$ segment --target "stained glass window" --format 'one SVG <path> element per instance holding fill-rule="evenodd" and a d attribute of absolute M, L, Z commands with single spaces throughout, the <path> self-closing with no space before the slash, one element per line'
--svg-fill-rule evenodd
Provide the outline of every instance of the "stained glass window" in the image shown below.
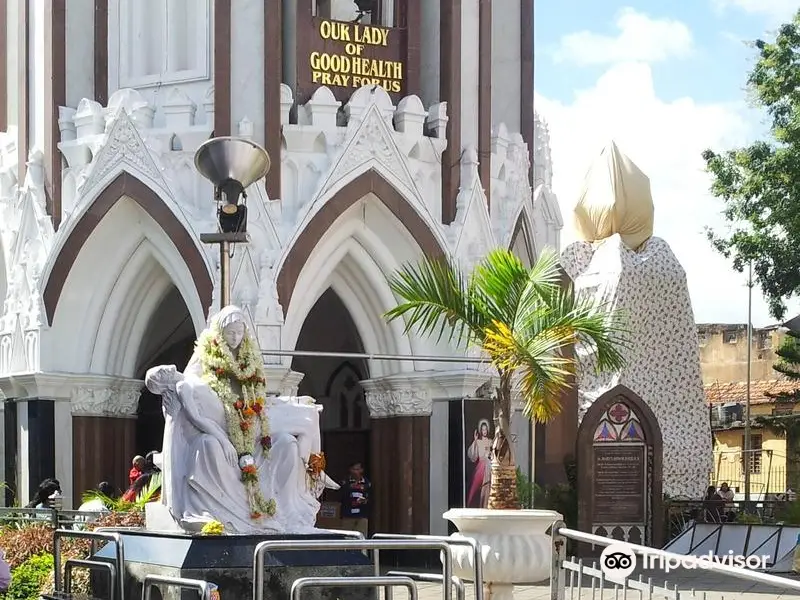
<path fill-rule="evenodd" d="M 611 404 L 595 430 L 593 442 L 622 442 L 641 443 L 645 442 L 645 436 L 639 419 L 634 410 L 621 398 L 612 404 Z"/>

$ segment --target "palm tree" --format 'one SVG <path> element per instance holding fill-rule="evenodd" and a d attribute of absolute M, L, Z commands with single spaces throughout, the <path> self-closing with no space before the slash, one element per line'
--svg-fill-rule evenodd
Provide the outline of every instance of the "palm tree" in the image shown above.
<path fill-rule="evenodd" d="M 492 447 L 492 471 L 489 509 L 517 509 L 518 505 L 514 452 L 509 440 L 512 392 L 517 388 L 523 400 L 524 414 L 529 418 L 545 423 L 561 411 L 559 394 L 569 386 L 569 377 L 575 374 L 577 362 L 567 350 L 575 343 L 585 343 L 594 349 L 598 370 L 616 370 L 624 365 L 617 334 L 622 332 L 617 314 L 586 298 L 579 297 L 563 286 L 557 255 L 551 251 L 544 251 L 529 270 L 510 250 L 498 249 L 488 254 L 467 277 L 455 263 L 440 259 L 424 259 L 419 263 L 404 266 L 389 278 L 390 288 L 403 301 L 384 316 L 389 321 L 404 317 L 406 333 L 416 329 L 419 334 L 479 348 L 487 355 L 498 374 L 494 400 L 495 436 Z"/>

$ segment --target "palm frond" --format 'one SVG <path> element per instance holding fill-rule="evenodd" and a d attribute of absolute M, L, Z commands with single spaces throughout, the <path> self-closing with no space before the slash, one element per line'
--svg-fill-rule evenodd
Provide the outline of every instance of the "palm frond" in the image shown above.
<path fill-rule="evenodd" d="M 470 278 L 469 285 L 469 295 L 482 313 L 486 315 L 490 322 L 512 323 L 518 310 L 519 300 L 525 289 L 529 278 L 529 272 L 517 256 L 505 249 L 495 249 L 488 254 L 475 268 Z"/>
<path fill-rule="evenodd" d="M 406 266 L 389 280 L 393 292 L 405 301 L 385 315 L 390 320 L 405 316 L 407 332 L 416 328 L 421 335 L 436 335 L 479 344 L 502 375 L 515 376 L 523 396 L 526 416 L 546 422 L 560 412 L 560 395 L 568 386 L 577 369 L 577 361 L 571 349 L 577 343 L 588 344 L 596 353 L 598 370 L 615 370 L 624 366 L 621 319 L 619 313 L 584 296 L 574 294 L 571 286 L 563 286 L 558 257 L 552 250 L 545 250 L 529 270 L 509 250 L 499 249 L 491 252 L 479 264 L 468 281 L 457 267 L 450 262 L 426 260 L 417 265 Z"/>
<path fill-rule="evenodd" d="M 153 473 L 147 485 L 138 493 L 135 503 L 136 507 L 143 509 L 146 504 L 152 501 L 160 492 L 162 485 L 162 474 L 160 471 Z"/>
<path fill-rule="evenodd" d="M 436 336 L 438 341 L 444 338 L 459 344 L 468 343 L 483 336 L 484 318 L 468 292 L 468 284 L 465 277 L 458 267 L 449 261 L 438 259 L 426 259 L 417 264 L 407 264 L 389 278 L 390 289 L 404 301 L 383 316 L 390 321 L 403 317 L 405 321 L 405 329 L 406 333 L 416 329 L 421 336 Z"/>
<path fill-rule="evenodd" d="M 491 335 L 490 353 L 497 366 L 502 365 L 515 371 L 519 377 L 525 415 L 538 421 L 548 421 L 560 412 L 559 396 L 570 383 L 569 378 L 577 372 L 577 360 L 567 351 L 575 344 L 581 342 L 591 345 L 596 351 L 598 370 L 615 370 L 624 366 L 624 359 L 620 350 L 622 333 L 617 313 L 588 299 L 575 295 L 569 286 L 565 289 L 552 283 L 561 277 L 557 264 L 545 262 L 543 270 L 537 273 L 532 269 L 528 286 L 520 299 L 520 307 L 513 325 L 504 331 L 495 326 L 498 333 Z"/>

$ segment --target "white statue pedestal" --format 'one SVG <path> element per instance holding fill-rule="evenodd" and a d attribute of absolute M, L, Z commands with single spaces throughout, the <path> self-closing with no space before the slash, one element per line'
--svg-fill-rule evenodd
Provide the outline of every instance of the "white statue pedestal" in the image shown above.
<path fill-rule="evenodd" d="M 451 509 L 442 516 L 454 524 L 460 531 L 452 537 L 472 538 L 481 546 L 484 582 L 487 600 L 513 600 L 513 584 L 531 584 L 550 579 L 552 554 L 551 539 L 546 531 L 557 521 L 563 520 L 562 515 L 554 511 L 544 510 L 499 510 L 477 509 Z M 452 546 L 454 575 L 464 579 L 473 579 L 474 557 L 472 548 L 464 546 Z"/>
<path fill-rule="evenodd" d="M 184 529 L 176 522 L 165 505 L 160 502 L 150 502 L 145 505 L 145 530 L 160 533 L 184 533 Z"/>

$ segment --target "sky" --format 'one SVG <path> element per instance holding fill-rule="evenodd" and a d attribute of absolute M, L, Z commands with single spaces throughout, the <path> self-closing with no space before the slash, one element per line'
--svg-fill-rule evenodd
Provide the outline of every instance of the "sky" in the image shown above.
<path fill-rule="evenodd" d="M 779 24 L 788 21 L 800 5 L 796 0 L 683 0 L 676 3 L 651 0 L 563 0 L 535 3 L 535 109 L 549 126 L 554 174 L 553 186 L 564 217 L 562 246 L 575 240 L 571 215 L 588 167 L 611 139 L 650 177 L 655 209 L 654 234 L 667 240 L 685 269 L 697 323 L 746 323 L 748 298 L 745 274 L 735 272 L 730 263 L 712 249 L 703 230 L 705 226 L 724 232 L 727 226 L 721 215 L 721 203 L 709 194 L 710 177 L 705 173 L 701 154 L 707 147 L 719 151 L 740 146 L 765 135 L 765 116 L 747 104 L 744 86 L 756 55 L 748 43 L 758 38 L 772 39 Z M 755 327 L 775 323 L 757 286 L 753 295 L 753 320 Z M 790 302 L 787 318 L 800 312 L 800 302 Z"/>

